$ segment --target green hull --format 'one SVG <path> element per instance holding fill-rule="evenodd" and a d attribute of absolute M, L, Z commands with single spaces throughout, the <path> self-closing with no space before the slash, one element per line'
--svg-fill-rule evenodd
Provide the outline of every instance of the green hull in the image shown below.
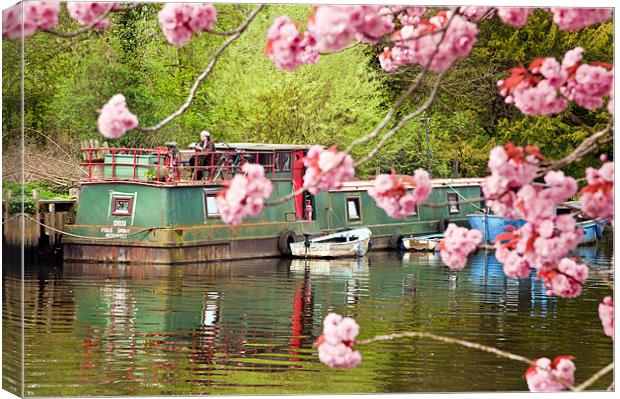
<path fill-rule="evenodd" d="M 476 205 L 462 203 L 465 199 L 478 198 L 480 194 L 480 179 L 462 179 L 452 181 L 434 181 L 433 191 L 427 202 L 431 204 L 443 204 L 457 192 L 460 205 L 451 209 L 447 206 L 419 208 L 417 214 L 398 220 L 389 218 L 367 193 L 368 182 L 347 183 L 343 189 L 320 193 L 312 199 L 314 220 L 296 220 L 295 204 L 293 200 L 280 205 L 268 207 L 257 217 L 248 219 L 238 226 L 225 225 L 208 205 L 209 198 L 219 191 L 223 186 L 210 184 L 166 185 L 119 181 L 83 183 L 74 223 L 65 227 L 71 235 L 63 238 L 65 261 L 125 263 L 148 263 L 169 264 L 282 256 L 283 240 L 302 240 L 305 233 L 314 236 L 346 228 L 369 227 L 373 233 L 373 249 L 383 249 L 396 246 L 400 236 L 436 233 L 449 222 L 465 224 L 467 214 L 478 210 Z M 273 199 L 291 193 L 293 188 L 291 180 L 274 181 Z"/>

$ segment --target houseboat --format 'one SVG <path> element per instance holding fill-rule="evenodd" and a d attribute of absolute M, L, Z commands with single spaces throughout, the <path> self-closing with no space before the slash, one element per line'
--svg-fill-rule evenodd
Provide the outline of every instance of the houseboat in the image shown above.
<path fill-rule="evenodd" d="M 233 143 L 216 145 L 216 151 L 209 154 L 177 149 L 175 142 L 153 149 L 123 148 L 83 148 L 84 163 L 89 175 L 80 184 L 79 198 L 73 223 L 64 227 L 68 233 L 63 239 L 65 261 L 92 262 L 172 264 L 264 257 L 291 256 L 290 244 L 304 240 L 304 236 L 316 237 L 348 229 L 367 227 L 372 231 L 373 249 L 398 248 L 404 236 L 427 234 L 443 231 L 448 222 L 467 224 L 466 215 L 473 212 L 479 204 L 470 204 L 463 200 L 480 197 L 480 179 L 433 179 L 433 190 L 428 200 L 434 207 L 421 206 L 405 219 L 390 219 L 366 192 L 373 181 L 351 181 L 336 189 L 314 195 L 304 192 L 279 205 L 266 206 L 261 214 L 236 226 L 223 224 L 218 213 L 215 197 L 247 161 L 264 165 L 266 175 L 273 183 L 272 200 L 290 194 L 302 187 L 304 171 L 303 158 L 310 146 L 300 145 Z M 203 166 L 197 166 L 196 160 L 202 161 Z"/>

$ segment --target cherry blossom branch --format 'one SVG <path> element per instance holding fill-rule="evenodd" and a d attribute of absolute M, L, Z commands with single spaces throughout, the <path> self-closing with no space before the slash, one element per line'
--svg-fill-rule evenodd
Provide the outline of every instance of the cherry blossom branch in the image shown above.
<path fill-rule="evenodd" d="M 593 375 L 587 380 L 575 388 L 575 391 L 582 391 L 593 384 L 595 382 L 614 369 L 614 362 L 611 363 L 600 370 Z"/>
<path fill-rule="evenodd" d="M 407 115 L 400 120 L 397 125 L 385 134 L 382 137 L 378 144 L 365 156 L 354 163 L 354 166 L 357 167 L 371 159 L 383 146 L 387 141 L 390 138 L 394 135 L 410 120 L 426 111 L 432 104 L 437 96 L 442 78 L 446 72 L 441 72 L 438 76 L 434 86 L 427 101 L 415 111 Z"/>
<path fill-rule="evenodd" d="M 188 97 L 184 104 L 176 111 L 155 125 L 148 127 L 137 127 L 136 130 L 147 131 L 154 131 L 158 130 L 185 112 L 189 108 L 193 101 L 197 90 L 200 86 L 202 82 L 212 71 L 218 59 L 227 47 L 233 42 L 239 38 L 259 12 L 265 7 L 261 4 L 256 7 L 250 14 L 240 27 L 236 29 L 234 33 L 225 41 L 215 53 L 207 67 L 196 79 L 191 89 Z"/>
<path fill-rule="evenodd" d="M 365 345 L 383 341 L 389 341 L 402 338 L 425 338 L 446 343 L 459 345 L 497 355 L 497 356 L 526 363 L 530 366 L 536 366 L 536 362 L 531 359 L 492 347 L 459 339 L 443 336 L 425 332 L 404 332 L 385 335 L 379 335 L 372 338 L 355 342 L 356 345 Z M 578 390 L 575 386 L 549 372 L 550 376 L 567 388 L 572 391 Z M 583 384 L 586 387 L 601 377 L 597 377 L 594 381 L 589 382 L 594 376 Z M 601 369 L 597 374 L 601 373 Z M 613 367 L 613 363 L 610 365 Z M 609 371 L 608 369 L 605 373 Z"/>
<path fill-rule="evenodd" d="M 137 8 L 145 4 L 142 3 L 138 3 L 126 6 L 122 8 L 117 9 L 113 9 L 115 3 L 110 3 L 108 10 L 102 13 L 89 24 L 77 30 L 68 32 L 63 32 L 50 29 L 43 29 L 42 31 L 53 35 L 65 38 L 71 38 L 85 33 L 91 30 L 95 29 L 96 26 L 107 18 L 111 13 L 124 12 Z"/>
<path fill-rule="evenodd" d="M 602 130 L 583 140 L 575 150 L 565 157 L 559 160 L 553 161 L 543 167 L 537 176 L 540 177 L 550 170 L 557 170 L 569 165 L 582 159 L 586 155 L 608 141 L 599 142 L 599 139 L 601 139 L 609 133 L 612 129 L 612 124 L 610 123 Z"/>

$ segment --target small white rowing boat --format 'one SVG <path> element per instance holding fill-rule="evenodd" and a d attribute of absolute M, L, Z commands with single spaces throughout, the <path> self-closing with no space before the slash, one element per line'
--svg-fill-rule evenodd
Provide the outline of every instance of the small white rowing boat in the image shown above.
<path fill-rule="evenodd" d="M 403 245 L 404 249 L 408 250 L 412 250 L 426 252 L 434 252 L 442 239 L 445 237 L 443 233 L 438 234 L 433 234 L 421 236 L 407 237 L 403 237 Z"/>
<path fill-rule="evenodd" d="M 349 230 L 307 240 L 290 244 L 292 255 L 296 257 L 329 258 L 360 256 L 364 256 L 368 250 L 371 236 L 371 231 L 367 228 L 361 228 L 359 229 Z"/>

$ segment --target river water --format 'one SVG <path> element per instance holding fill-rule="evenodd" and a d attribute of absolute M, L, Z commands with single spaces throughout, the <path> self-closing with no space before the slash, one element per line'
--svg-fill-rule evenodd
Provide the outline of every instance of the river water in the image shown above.
<path fill-rule="evenodd" d="M 593 264 L 591 276 L 580 298 L 570 300 L 546 296 L 540 282 L 533 278 L 520 280 L 507 279 L 492 253 L 478 252 L 462 272 L 450 271 L 433 255 L 374 252 L 363 260 L 303 261 L 272 259 L 180 266 L 141 266 L 66 264 L 61 267 L 26 266 L 24 288 L 25 305 L 24 332 L 25 395 L 30 396 L 142 395 L 187 394 L 262 394 L 511 391 L 527 390 L 523 375 L 526 365 L 487 353 L 428 340 L 405 339 L 359 347 L 363 358 L 361 366 L 353 370 L 330 369 L 319 362 L 313 343 L 320 334 L 322 319 L 331 311 L 354 317 L 361 326 L 360 340 L 388 332 L 425 331 L 481 343 L 532 358 L 565 354 L 575 356 L 576 380 L 581 382 L 613 360 L 613 342 L 603 334 L 596 310 L 601 299 L 612 292 L 613 274 L 612 242 L 609 237 L 596 247 L 580 248 L 577 252 Z M 15 384 L 19 371 L 20 269 L 5 264 L 3 271 L 3 316 L 4 386 Z M 611 374 L 594 385 L 593 389 L 605 389 L 611 383 Z"/>

